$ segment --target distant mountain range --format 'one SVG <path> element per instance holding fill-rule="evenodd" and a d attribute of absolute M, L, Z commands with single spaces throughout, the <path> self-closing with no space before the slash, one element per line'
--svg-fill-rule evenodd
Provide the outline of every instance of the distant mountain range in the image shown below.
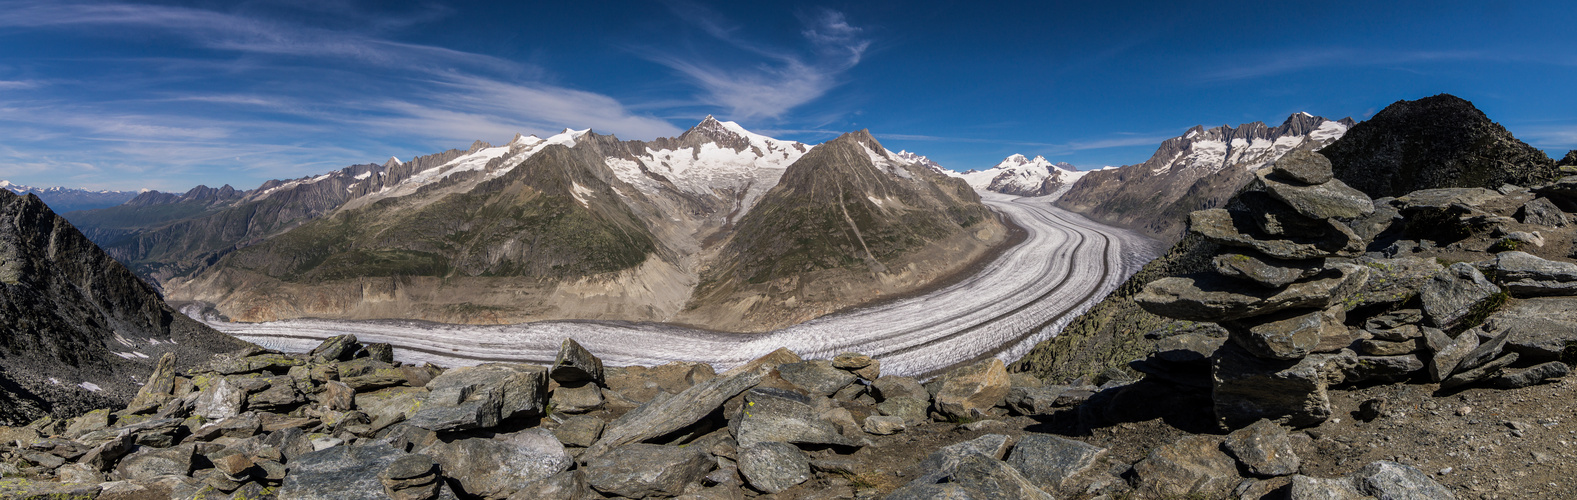
<path fill-rule="evenodd" d="M 1095 220 L 1140 231 L 1165 241 L 1174 241 L 1180 237 L 1188 212 L 1218 207 L 1251 179 L 1254 171 L 1297 148 L 1319 149 L 1341 138 L 1354 123 L 1352 119 L 1331 120 L 1306 113 L 1294 113 L 1278 127 L 1270 127 L 1259 121 L 1232 127 L 1225 125 L 1208 129 L 1197 125 L 1179 136 L 1164 141 L 1150 159 L 1143 163 L 1089 172 L 1056 201 L 1058 206 L 1087 215 Z"/>
<path fill-rule="evenodd" d="M 986 190 L 1021 196 L 1044 196 L 1064 191 L 1087 173 L 1079 171 L 1075 166 L 1065 162 L 1053 163 L 1041 156 L 1030 159 L 1021 154 L 1015 154 L 1009 156 L 997 165 L 985 170 L 971 170 L 955 175 L 962 178 L 977 190 Z"/>
<path fill-rule="evenodd" d="M 34 193 L 57 214 L 80 210 L 86 210 L 116 206 L 126 202 L 139 195 L 143 191 L 118 191 L 102 190 L 98 191 L 61 187 L 41 188 L 15 184 L 5 180 L 0 180 L 0 188 L 18 194 Z"/>
<path fill-rule="evenodd" d="M 404 161 L 357 165 L 320 175 L 266 183 L 253 190 L 199 187 L 184 194 L 146 193 L 121 206 L 79 213 L 73 219 L 110 253 L 162 288 L 171 299 L 213 302 L 220 312 L 238 320 L 257 321 L 298 317 L 422 319 L 447 322 L 508 323 L 545 319 L 612 319 L 680 322 L 727 330 L 754 331 L 795 323 L 852 305 L 922 286 L 969 264 L 1006 238 L 1006 230 L 963 181 L 939 174 L 940 166 L 918 155 L 890 153 L 863 131 L 815 146 L 758 135 L 735 124 L 709 117 L 677 137 L 633 142 L 584 130 L 568 130 L 550 137 L 518 136 L 502 147 L 483 143 Z"/>

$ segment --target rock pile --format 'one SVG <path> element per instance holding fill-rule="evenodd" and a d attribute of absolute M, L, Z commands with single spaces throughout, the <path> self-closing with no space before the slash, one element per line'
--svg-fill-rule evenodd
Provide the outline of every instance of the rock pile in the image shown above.
<path fill-rule="evenodd" d="M 552 367 L 497 363 L 449 369 L 394 363 L 392 348 L 343 336 L 330 339 L 309 353 L 293 355 L 252 347 L 182 372 L 167 355 L 130 405 L 119 411 L 104 409 L 67 421 L 44 419 L 22 428 L 0 428 L 0 460 L 4 465 L 0 497 L 145 498 L 346 498 L 365 499 L 674 497 L 731 498 L 796 489 L 856 492 L 851 478 L 892 459 L 874 449 L 909 442 L 906 432 L 930 435 L 963 422 L 981 428 L 1012 411 L 1049 412 L 1078 404 L 1097 387 L 1045 386 L 1031 376 L 1010 376 L 999 359 L 967 366 L 923 385 L 913 378 L 882 376 L 878 360 L 850 352 L 829 360 L 805 360 L 783 349 L 720 375 L 704 364 L 676 363 L 655 367 L 608 367 L 574 340 L 565 340 Z M 1013 478 L 1021 498 L 1047 498 L 1038 485 L 1057 483 L 1095 463 L 1102 450 L 1060 438 L 1026 438 L 1017 449 L 1001 434 L 984 462 L 957 450 L 938 455 L 915 487 L 946 480 L 954 490 L 985 494 L 998 479 Z"/>
<path fill-rule="evenodd" d="M 1569 370 L 1554 345 L 1573 335 L 1548 333 L 1560 327 L 1545 323 L 1541 330 L 1511 319 L 1535 316 L 1534 310 L 1569 307 L 1566 302 L 1521 301 L 1504 311 L 1495 312 L 1507 299 L 1577 294 L 1577 264 L 1547 260 L 1525 252 L 1507 251 L 1509 235 L 1521 233 L 1533 242 L 1539 231 L 1517 231 L 1531 225 L 1565 225 L 1564 215 L 1549 198 L 1533 198 L 1517 209 L 1522 221 L 1484 211 L 1480 205 L 1529 197 L 1527 189 L 1437 189 L 1414 192 L 1403 197 L 1374 200 L 1332 178 L 1329 162 L 1315 152 L 1294 152 L 1256 173 L 1256 179 L 1226 208 L 1191 213 L 1191 231 L 1220 246 L 1211 273 L 1160 279 L 1148 284 L 1135 300 L 1151 313 L 1183 320 L 1216 323 L 1225 328 L 1225 340 L 1194 332 L 1164 339 L 1155 355 L 1132 365 L 1152 377 L 1182 386 L 1209 388 L 1219 425 L 1237 429 L 1263 418 L 1298 427 L 1315 426 L 1332 416 L 1327 391 L 1334 384 L 1415 380 L 1437 383 L 1443 391 L 1475 383 L 1511 389 L 1565 376 Z M 1436 260 L 1399 255 L 1435 244 L 1428 239 L 1404 240 L 1402 234 L 1449 240 L 1480 233 L 1508 235 L 1488 250 L 1502 252 L 1482 261 L 1442 265 Z M 1396 240 L 1380 252 L 1365 252 L 1381 234 Z"/>

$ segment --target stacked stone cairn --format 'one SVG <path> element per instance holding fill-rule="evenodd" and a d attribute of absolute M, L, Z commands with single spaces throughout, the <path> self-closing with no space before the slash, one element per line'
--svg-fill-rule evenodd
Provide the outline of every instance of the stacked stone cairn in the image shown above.
<path fill-rule="evenodd" d="M 1218 425 L 1234 429 L 1265 419 L 1296 427 L 1316 426 L 1333 415 L 1327 391 L 1331 385 L 1369 381 L 1396 382 L 1425 377 L 1445 390 L 1479 382 L 1512 389 L 1567 375 L 1567 366 L 1548 357 L 1535 366 L 1513 370 L 1519 353 L 1502 351 L 1513 328 L 1509 322 L 1482 321 L 1486 312 L 1505 297 L 1501 286 L 1520 291 L 1557 288 L 1568 278 L 1577 282 L 1577 265 L 1549 261 L 1520 252 L 1505 252 L 1486 262 L 1453 264 L 1444 268 L 1432 259 L 1411 258 L 1381 259 L 1365 252 L 1372 238 L 1410 220 L 1437 220 L 1446 215 L 1454 225 L 1469 226 L 1508 222 L 1477 211 L 1473 202 L 1504 194 L 1484 189 L 1442 189 L 1416 192 L 1400 199 L 1375 200 L 1333 178 L 1329 161 L 1317 153 L 1299 149 L 1255 173 L 1255 178 L 1224 208 L 1192 212 L 1189 231 L 1220 248 L 1212 260 L 1214 271 L 1151 281 L 1134 300 L 1147 311 L 1167 318 L 1219 324 L 1227 332 L 1225 343 L 1195 334 L 1163 342 L 1162 349 L 1209 357 L 1209 379 L 1191 384 L 1209 387 Z M 1415 293 L 1421 308 L 1387 310 L 1371 318 L 1348 318 L 1355 306 L 1410 303 Z M 1134 368 L 1177 382 L 1180 377 L 1163 368 L 1176 352 L 1134 362 Z M 1548 220 L 1561 213 L 1541 197 L 1522 209 L 1528 219 Z"/>

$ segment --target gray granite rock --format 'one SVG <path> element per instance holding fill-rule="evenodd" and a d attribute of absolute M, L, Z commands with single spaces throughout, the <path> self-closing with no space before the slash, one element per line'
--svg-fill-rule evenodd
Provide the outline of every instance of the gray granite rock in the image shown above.
<path fill-rule="evenodd" d="M 1359 356 L 1355 365 L 1347 369 L 1346 373 L 1345 382 L 1352 383 L 1367 381 L 1399 382 L 1408 379 L 1425 368 L 1424 362 L 1419 359 L 1417 355 L 1409 354 L 1407 355 L 1381 356 Z"/>
<path fill-rule="evenodd" d="M 1569 220 L 1565 213 L 1547 198 L 1540 197 L 1529 201 L 1519 208 L 1515 215 L 1522 223 L 1553 227 L 1561 227 L 1568 224 Z"/>
<path fill-rule="evenodd" d="M 605 427 L 605 423 L 601 418 L 590 415 L 577 415 L 567 419 L 557 428 L 553 430 L 554 435 L 565 445 L 579 447 L 590 447 L 600 436 Z"/>
<path fill-rule="evenodd" d="M 772 388 L 756 388 L 746 392 L 740 414 L 731 425 L 739 446 L 744 447 L 757 443 L 771 441 L 801 444 L 814 444 L 851 446 L 855 443 L 842 435 L 834 424 L 820 417 L 809 397 L 788 390 Z"/>
<path fill-rule="evenodd" d="M 1426 344 L 1432 353 L 1427 364 L 1428 372 L 1431 381 L 1438 382 L 1442 381 L 1456 371 L 1460 361 L 1480 345 L 1476 329 L 1463 332 L 1453 339 L 1440 330 L 1432 328 L 1424 328 Z"/>
<path fill-rule="evenodd" d="M 1303 358 L 1315 350 L 1325 337 L 1346 335 L 1347 329 L 1339 314 L 1322 310 L 1293 310 L 1226 323 L 1231 340 L 1258 356 L 1269 359 L 1293 360 Z"/>
<path fill-rule="evenodd" d="M 857 376 L 848 371 L 834 367 L 832 362 L 825 360 L 814 360 L 778 365 L 780 377 L 812 394 L 822 396 L 830 396 L 852 383 L 856 380 Z"/>
<path fill-rule="evenodd" d="M 1134 299 L 1144 310 L 1157 315 L 1184 320 L 1214 322 L 1242 319 L 1292 309 L 1324 309 L 1343 300 L 1364 286 L 1370 274 L 1369 268 L 1350 264 L 1336 264 L 1324 273 L 1314 278 L 1292 284 L 1282 290 L 1271 290 L 1258 287 L 1246 288 L 1212 273 L 1164 278 L 1150 282 Z"/>
<path fill-rule="evenodd" d="M 1046 491 L 1056 491 L 1068 486 L 1070 479 L 1079 474 L 1092 469 L 1106 453 L 1107 449 L 1074 440 L 1047 434 L 1029 434 L 1020 438 L 1005 461 L 1016 469 L 1037 486 Z"/>
<path fill-rule="evenodd" d="M 777 493 L 805 482 L 812 477 L 808 458 L 796 447 L 790 444 L 781 442 L 760 442 L 740 448 L 737 466 L 740 472 L 752 487 L 767 493 Z"/>
<path fill-rule="evenodd" d="M 1011 380 L 1007 374 L 1005 365 L 1001 360 L 993 358 L 988 360 L 959 368 L 947 374 L 934 400 L 936 410 L 946 416 L 962 419 L 976 419 L 983 418 L 987 411 L 1003 403 L 1011 386 Z"/>
<path fill-rule="evenodd" d="M 564 338 L 551 371 L 551 377 L 562 384 L 569 384 L 590 382 L 600 385 L 604 382 L 604 370 L 602 361 L 572 339 Z"/>
<path fill-rule="evenodd" d="M 540 429 L 530 429 L 513 433 L 496 435 L 490 439 L 480 438 L 460 439 L 448 442 L 438 442 L 418 452 L 429 456 L 441 464 L 444 475 L 457 481 L 466 494 L 490 497 L 502 497 L 527 486 L 531 482 L 544 479 L 569 469 L 574 462 L 557 438 L 551 432 Z"/>
<path fill-rule="evenodd" d="M 1277 288 L 1285 286 L 1298 280 L 1313 277 L 1323 270 L 1324 259 L 1304 260 L 1294 261 L 1260 256 L 1247 253 L 1231 252 L 1218 255 L 1212 260 L 1216 272 L 1224 276 L 1246 280 L 1270 288 Z"/>
<path fill-rule="evenodd" d="M 1246 471 L 1251 474 L 1263 477 L 1285 476 L 1296 473 L 1301 465 L 1301 461 L 1294 451 L 1287 430 L 1267 419 L 1261 419 L 1253 424 L 1230 433 L 1223 442 L 1224 449 L 1241 463 Z"/>
<path fill-rule="evenodd" d="M 1469 263 L 1456 263 L 1434 277 L 1421 288 L 1419 296 L 1426 317 L 1435 327 L 1450 330 L 1458 326 L 1459 322 L 1500 292 L 1500 288 L 1489 281 L 1483 274 Z"/>
<path fill-rule="evenodd" d="M 1133 470 L 1138 479 L 1137 488 L 1142 495 L 1154 498 L 1180 498 L 1194 496 L 1207 498 L 1224 497 L 1241 479 L 1237 474 L 1236 462 L 1220 450 L 1221 440 L 1217 437 L 1202 435 L 1189 435 L 1156 448 L 1147 457 L 1134 465 Z"/>
<path fill-rule="evenodd" d="M 686 447 L 676 447 L 637 443 L 620 446 L 589 460 L 582 470 L 592 488 L 603 493 L 632 498 L 642 498 L 650 496 L 676 496 L 684 493 L 685 486 L 704 477 L 716 467 L 716 463 L 703 451 Z"/>
<path fill-rule="evenodd" d="M 732 371 L 709 381 L 692 386 L 669 398 L 651 401 L 631 411 L 608 425 L 598 443 L 587 450 L 586 456 L 596 456 L 618 447 L 665 435 L 690 426 L 715 411 L 730 399 L 760 383 L 773 366 L 764 364 L 752 370 Z"/>
<path fill-rule="evenodd" d="M 892 376 L 881 376 L 871 384 L 872 393 L 880 400 L 885 400 L 898 397 L 906 397 L 924 401 L 930 401 L 929 392 L 917 381 L 910 377 Z"/>
<path fill-rule="evenodd" d="M 1577 295 L 1577 264 L 1547 260 L 1521 251 L 1509 251 L 1498 254 L 1493 258 L 1476 265 L 1493 281 L 1506 287 L 1511 294 L 1518 297 L 1563 296 Z"/>
<path fill-rule="evenodd" d="M 278 492 L 280 498 L 308 500 L 384 500 L 388 499 L 379 475 L 386 469 L 405 454 L 387 445 L 337 446 L 299 456 L 290 462 L 289 470 Z"/>
<path fill-rule="evenodd" d="M 1311 150 L 1301 148 L 1290 151 L 1272 163 L 1267 170 L 1276 179 L 1308 185 L 1322 184 L 1331 181 L 1333 177 L 1332 165 L 1326 157 Z"/>
<path fill-rule="evenodd" d="M 1389 461 L 1377 461 L 1366 466 L 1353 474 L 1353 479 L 1361 492 L 1379 499 L 1404 500 L 1447 500 L 1456 498 L 1450 489 L 1431 479 L 1428 474 L 1413 467 Z"/>
<path fill-rule="evenodd" d="M 1519 355 L 1513 352 L 1495 359 L 1483 365 L 1470 370 L 1460 371 L 1447 378 L 1440 383 L 1440 389 L 1449 389 L 1491 379 L 1499 376 L 1510 366 L 1517 361 Z"/>
<path fill-rule="evenodd" d="M 1550 380 L 1566 377 L 1571 371 L 1567 364 L 1557 361 L 1553 361 L 1527 368 L 1506 370 L 1502 375 L 1489 380 L 1489 384 L 1494 387 L 1504 389 L 1513 389 L 1532 386 Z"/>
<path fill-rule="evenodd" d="M 1213 391 L 1214 411 L 1221 424 L 1230 428 L 1243 427 L 1263 418 L 1298 427 L 1317 425 L 1332 415 L 1327 389 L 1330 384 L 1342 382 L 1344 370 L 1356 364 L 1356 356 L 1350 351 L 1328 354 L 1314 354 L 1300 360 L 1271 360 L 1260 358 L 1229 342 L 1219 350 L 1213 360 Z"/>
<path fill-rule="evenodd" d="M 1348 186 L 1340 180 L 1332 179 L 1327 182 L 1315 184 L 1304 184 L 1300 182 L 1281 182 L 1273 173 L 1276 169 L 1260 169 L 1250 183 L 1248 189 L 1261 189 L 1294 209 L 1300 214 L 1311 219 L 1327 219 L 1332 218 L 1353 219 L 1371 214 L 1374 210 L 1373 201 L 1361 191 Z"/>
<path fill-rule="evenodd" d="M 1233 214 L 1224 209 L 1209 209 L 1192 212 L 1190 216 L 1189 230 L 1214 243 L 1225 246 L 1252 249 L 1269 256 L 1287 259 L 1308 259 L 1337 256 L 1350 257 L 1360 255 L 1363 251 L 1363 240 L 1347 226 L 1334 222 L 1327 222 L 1326 234 L 1315 238 L 1279 239 L 1259 235 L 1260 231 L 1250 214 Z"/>
<path fill-rule="evenodd" d="M 876 405 L 877 410 L 883 415 L 902 418 L 907 425 L 918 425 L 929 420 L 928 412 L 930 404 L 924 401 L 908 397 L 893 397 Z"/>

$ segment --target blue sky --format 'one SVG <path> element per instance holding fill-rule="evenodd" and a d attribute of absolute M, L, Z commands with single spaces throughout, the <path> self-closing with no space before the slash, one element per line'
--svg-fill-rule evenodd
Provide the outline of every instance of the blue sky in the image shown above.
<path fill-rule="evenodd" d="M 123 3 L 0 0 L 0 178 L 29 185 L 182 191 L 198 184 L 254 187 L 266 179 L 299 177 L 361 163 L 467 147 L 475 138 L 501 144 L 517 132 L 546 135 L 566 127 L 593 129 L 633 140 L 675 135 L 710 113 L 767 135 L 816 143 L 846 131 L 868 127 L 888 148 L 914 150 L 957 170 L 989 166 L 1010 153 L 1038 154 L 1084 167 L 1137 163 L 1150 156 L 1158 142 L 1197 124 L 1279 123 L 1295 111 L 1362 120 L 1391 102 L 1447 92 L 1468 99 L 1523 140 L 1559 156 L 1577 144 L 1577 8 L 1566 2 L 948 2 L 403 2 L 319 0 Z"/>

